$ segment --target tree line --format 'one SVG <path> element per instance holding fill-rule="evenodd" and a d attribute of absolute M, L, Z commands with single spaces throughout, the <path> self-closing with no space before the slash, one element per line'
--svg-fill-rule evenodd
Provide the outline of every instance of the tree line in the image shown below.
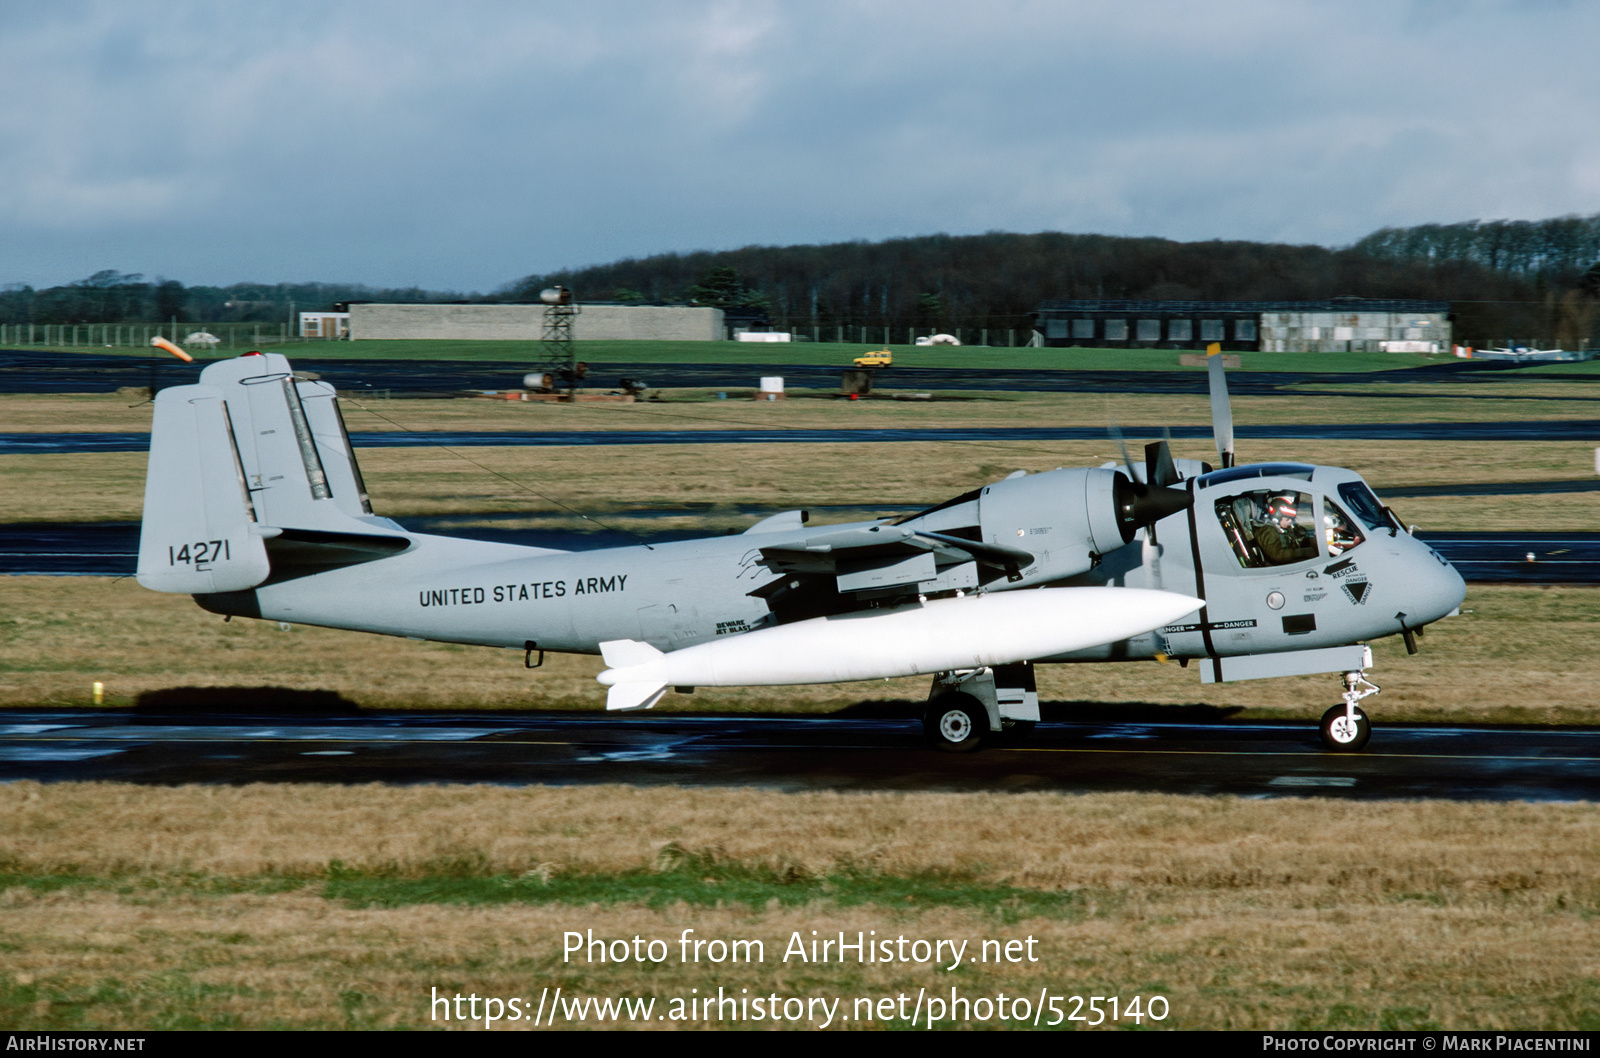
<path fill-rule="evenodd" d="M 708 304 L 746 314 L 765 314 L 777 329 L 814 327 L 1027 328 L 1039 303 L 1051 299 L 1252 300 L 1317 300 L 1340 296 L 1452 301 L 1458 339 L 1481 344 L 1509 339 L 1593 340 L 1600 286 L 1600 225 L 1599 215 L 1538 221 L 1498 221 L 1383 229 L 1345 248 L 1222 240 L 1184 243 L 1166 239 L 1054 233 L 921 237 L 807 246 L 752 246 L 730 251 L 663 254 L 529 276 L 501 290 L 502 300 L 533 300 L 544 286 L 567 285 L 581 301 Z"/>
<path fill-rule="evenodd" d="M 1065 233 L 946 235 L 816 245 L 751 246 L 729 251 L 662 254 L 527 276 L 488 296 L 327 283 L 191 286 L 108 270 L 66 285 L 40 289 L 18 285 L 0 290 L 0 323 L 46 324 L 150 322 L 246 323 L 286 321 L 293 309 L 325 312 L 351 300 L 393 302 L 534 301 L 545 286 L 566 285 L 581 301 L 710 305 L 782 329 L 884 328 L 1027 330 L 1040 302 L 1053 299 L 1250 300 L 1317 300 L 1340 296 L 1451 301 L 1457 339 L 1478 345 L 1516 339 L 1595 344 L 1600 311 L 1600 214 L 1533 221 L 1480 221 L 1381 229 L 1344 248 L 1223 240 L 1201 242 Z"/>
<path fill-rule="evenodd" d="M 331 311 L 339 304 L 357 301 L 424 303 L 464 300 L 460 293 L 429 291 L 418 288 L 387 289 L 355 284 L 320 283 L 238 284 L 227 286 L 187 286 L 175 280 L 146 281 L 143 276 L 105 269 L 85 279 L 42 289 L 16 284 L 0 289 L 0 324 L 104 324 L 164 322 L 175 317 L 183 323 L 276 323 L 288 321 L 291 311 Z"/>

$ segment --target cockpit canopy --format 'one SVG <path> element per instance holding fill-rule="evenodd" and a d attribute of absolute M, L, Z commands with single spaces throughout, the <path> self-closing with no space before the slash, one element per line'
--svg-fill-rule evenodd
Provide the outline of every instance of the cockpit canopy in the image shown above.
<path fill-rule="evenodd" d="M 1281 463 L 1230 468 L 1202 475 L 1195 484 L 1208 492 L 1206 508 L 1210 508 L 1239 566 L 1249 569 L 1283 566 L 1340 556 L 1362 544 L 1372 532 L 1402 532 L 1401 524 L 1359 477 L 1347 470 Z"/>

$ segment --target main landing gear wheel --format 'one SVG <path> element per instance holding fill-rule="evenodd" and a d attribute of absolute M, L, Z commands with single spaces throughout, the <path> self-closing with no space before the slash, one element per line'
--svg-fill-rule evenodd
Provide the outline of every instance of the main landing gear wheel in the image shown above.
<path fill-rule="evenodd" d="M 947 693 L 937 697 L 930 702 L 923 720 L 924 732 L 936 748 L 944 752 L 965 753 L 977 750 L 988 733 L 989 727 L 987 712 L 977 699 L 964 693 Z"/>
<path fill-rule="evenodd" d="M 1355 752 L 1364 748 L 1371 737 L 1371 724 L 1363 710 L 1358 707 L 1354 709 L 1354 720 L 1350 715 L 1350 709 L 1343 703 L 1329 709 L 1321 718 L 1320 729 L 1325 748 L 1335 752 Z"/>

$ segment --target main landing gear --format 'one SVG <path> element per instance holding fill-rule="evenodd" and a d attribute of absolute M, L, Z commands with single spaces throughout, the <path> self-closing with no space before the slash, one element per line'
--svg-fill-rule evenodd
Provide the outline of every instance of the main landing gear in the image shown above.
<path fill-rule="evenodd" d="M 972 752 L 989 743 L 1018 743 L 1032 731 L 1039 718 L 1037 693 L 1032 665 L 1016 664 L 989 668 L 943 672 L 935 677 L 923 719 L 924 733 L 935 748 L 945 752 L 960 753 Z"/>
<path fill-rule="evenodd" d="M 924 735 L 941 751 L 956 753 L 973 752 L 980 748 L 990 728 L 986 711 L 981 703 L 971 695 L 957 691 L 946 691 L 931 698 L 923 718 Z"/>
<path fill-rule="evenodd" d="M 1342 695 L 1343 704 L 1332 707 L 1323 716 L 1320 723 L 1320 731 L 1325 748 L 1335 752 L 1355 752 L 1365 748 L 1371 736 L 1371 725 L 1366 713 L 1356 705 L 1362 699 L 1378 692 L 1380 688 L 1368 681 L 1362 671 L 1350 671 L 1343 674 L 1344 691 Z"/>

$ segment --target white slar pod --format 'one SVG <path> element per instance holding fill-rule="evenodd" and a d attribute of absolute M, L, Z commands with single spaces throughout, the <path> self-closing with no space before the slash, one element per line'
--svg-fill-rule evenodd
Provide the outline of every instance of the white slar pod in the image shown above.
<path fill-rule="evenodd" d="M 843 682 L 904 676 L 1006 664 L 1057 655 L 1138 635 L 1174 622 L 1202 607 L 1202 600 L 1166 591 L 1113 587 L 1077 587 L 998 592 L 818 618 L 762 629 L 668 653 L 632 639 L 600 643 L 607 668 L 597 680 L 609 687 L 608 710 L 649 708 L 672 686 L 762 686 Z"/>

